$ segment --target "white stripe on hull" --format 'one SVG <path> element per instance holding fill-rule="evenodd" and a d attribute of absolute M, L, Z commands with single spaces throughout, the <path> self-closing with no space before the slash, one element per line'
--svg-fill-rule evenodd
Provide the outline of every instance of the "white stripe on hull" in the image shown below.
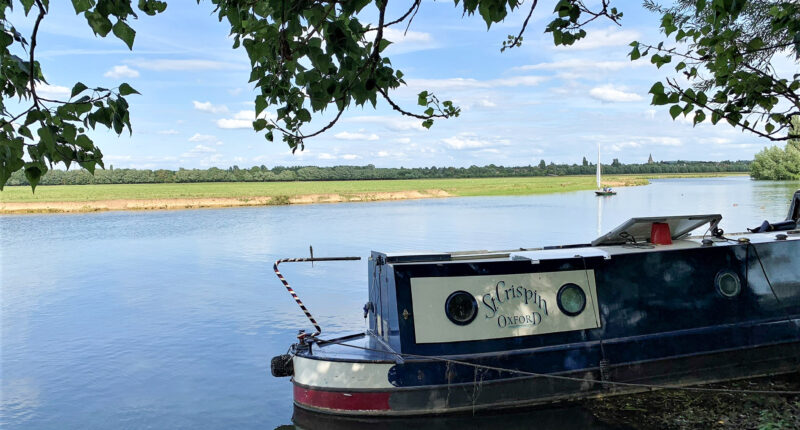
<path fill-rule="evenodd" d="M 294 368 L 294 381 L 309 387 L 333 389 L 376 389 L 395 388 L 388 380 L 388 373 L 393 365 L 392 363 L 363 363 L 317 360 L 295 356 L 293 360 Z"/>

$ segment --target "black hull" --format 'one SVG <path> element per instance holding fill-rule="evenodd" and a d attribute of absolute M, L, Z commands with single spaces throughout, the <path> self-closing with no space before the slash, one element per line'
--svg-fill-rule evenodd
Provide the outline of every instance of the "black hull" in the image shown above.
<path fill-rule="evenodd" d="M 796 342 L 705 354 L 691 355 L 620 365 L 610 364 L 603 369 L 595 368 L 557 374 L 563 377 L 575 378 L 580 381 L 546 377 L 526 377 L 443 385 L 396 388 L 387 393 L 383 390 L 350 390 L 348 395 L 388 394 L 389 409 L 383 410 L 362 409 L 353 411 L 328 408 L 307 404 L 295 399 L 295 406 L 317 413 L 360 416 L 394 416 L 439 415 L 468 412 L 506 410 L 583 399 L 650 391 L 659 386 L 681 387 L 739 379 L 800 372 L 800 340 Z M 601 382 L 605 374 L 605 381 L 647 385 L 643 386 L 628 386 Z M 303 387 L 296 383 L 296 388 L 324 391 L 317 387 Z"/>

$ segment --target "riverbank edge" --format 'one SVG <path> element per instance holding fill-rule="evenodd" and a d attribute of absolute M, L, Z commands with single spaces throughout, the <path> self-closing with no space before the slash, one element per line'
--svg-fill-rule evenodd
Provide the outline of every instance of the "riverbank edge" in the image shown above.
<path fill-rule="evenodd" d="M 498 195 L 496 191 L 488 194 L 461 193 L 439 189 L 420 190 L 380 191 L 352 193 L 331 193 L 259 196 L 205 197 L 138 199 L 109 199 L 70 201 L 0 202 L 0 215 L 33 214 L 58 214 L 115 211 L 180 210 L 192 209 L 267 206 L 332 203 L 369 202 L 454 197 Z M 633 175 L 621 181 L 603 181 L 605 186 L 620 187 L 648 185 L 650 179 L 738 176 L 742 173 L 713 173 L 711 174 L 689 174 Z M 594 184 L 567 189 L 547 188 L 531 192 L 527 190 L 516 190 L 511 187 L 501 195 L 518 195 L 549 194 L 567 191 L 585 191 L 594 189 Z M 613 175 L 618 178 L 625 175 Z"/>
<path fill-rule="evenodd" d="M 452 197 L 455 196 L 442 190 L 432 190 L 420 191 L 413 190 L 409 191 L 344 194 L 306 194 L 290 196 L 230 197 L 139 199 L 121 199 L 86 201 L 20 202 L 0 203 L 0 214 L 50 214 L 100 212 L 105 211 L 170 210 L 264 206 L 333 203 L 386 201 Z"/>

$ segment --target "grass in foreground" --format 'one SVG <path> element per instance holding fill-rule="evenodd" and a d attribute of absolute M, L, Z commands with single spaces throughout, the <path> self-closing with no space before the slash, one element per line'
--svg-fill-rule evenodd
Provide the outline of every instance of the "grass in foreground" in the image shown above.
<path fill-rule="evenodd" d="M 0 201 L 8 203 L 25 202 L 86 202 L 104 200 L 167 199 L 234 198 L 243 199 L 258 197 L 276 197 L 280 200 L 285 200 L 289 197 L 318 194 L 334 194 L 350 196 L 390 192 L 440 190 L 454 196 L 480 196 L 540 194 L 595 189 L 595 180 L 594 176 L 563 176 L 559 177 L 441 179 L 345 181 L 286 182 L 237 182 L 158 184 L 79 185 L 39 186 L 33 194 L 28 186 L 6 187 L 0 194 Z M 651 178 L 720 176 L 724 174 L 688 175 L 608 175 L 603 177 L 603 182 L 616 186 L 629 185 L 646 185 Z"/>

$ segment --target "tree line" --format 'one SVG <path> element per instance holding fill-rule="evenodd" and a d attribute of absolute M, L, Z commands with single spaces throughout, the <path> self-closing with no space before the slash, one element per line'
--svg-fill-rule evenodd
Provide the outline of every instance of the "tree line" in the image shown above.
<path fill-rule="evenodd" d="M 371 164 L 363 166 L 335 166 L 331 167 L 301 166 L 286 167 L 280 166 L 269 168 L 263 165 L 246 168 L 235 166 L 224 169 L 214 167 L 206 169 L 151 170 L 147 169 L 116 169 L 112 166 L 105 170 L 96 170 L 93 175 L 85 169 L 69 170 L 52 169 L 42 176 L 39 185 L 127 184 L 148 183 L 244 182 L 330 181 L 335 180 L 387 180 L 412 179 L 523 177 L 577 175 L 594 175 L 597 166 L 585 160 L 580 164 L 562 164 L 546 163 L 543 159 L 538 165 L 518 166 L 499 166 L 492 164 L 485 166 L 455 167 L 379 168 Z M 615 159 L 611 164 L 602 166 L 603 174 L 707 173 L 716 172 L 746 172 L 750 170 L 751 161 L 729 161 L 715 162 L 693 161 L 666 161 L 642 164 L 624 164 Z M 30 185 L 23 172 L 17 171 L 8 179 L 8 185 Z"/>

